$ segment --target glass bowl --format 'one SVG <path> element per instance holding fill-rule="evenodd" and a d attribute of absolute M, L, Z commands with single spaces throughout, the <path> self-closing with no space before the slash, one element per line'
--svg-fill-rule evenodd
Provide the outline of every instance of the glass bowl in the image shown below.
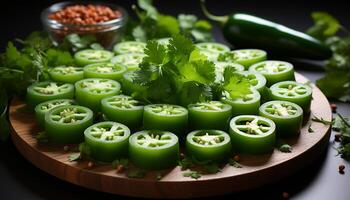
<path fill-rule="evenodd" d="M 117 5 L 113 4 L 96 2 L 91 2 L 86 1 L 82 2 L 63 2 L 54 4 L 42 11 L 41 16 L 42 23 L 44 28 L 48 33 L 53 42 L 57 44 L 61 43 L 67 35 L 75 33 L 81 36 L 86 35 L 91 35 L 95 37 L 97 42 L 106 48 L 111 48 L 113 44 L 114 44 L 120 40 L 124 33 L 126 25 L 128 18 L 128 14 L 125 9 Z M 63 24 L 55 20 L 48 19 L 49 14 L 56 12 L 68 6 L 73 5 L 79 5 L 86 5 L 90 4 L 95 5 L 101 5 L 109 7 L 113 10 L 117 10 L 121 13 L 120 17 L 115 19 L 100 23 L 87 25 Z"/>

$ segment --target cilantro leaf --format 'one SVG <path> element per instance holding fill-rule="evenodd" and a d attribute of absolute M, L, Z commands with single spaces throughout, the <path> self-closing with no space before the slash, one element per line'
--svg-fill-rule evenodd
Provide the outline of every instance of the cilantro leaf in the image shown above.
<path fill-rule="evenodd" d="M 198 179 L 202 176 L 201 175 L 199 172 L 195 171 L 190 171 L 188 172 L 184 172 L 183 175 L 185 177 L 190 177 L 197 180 Z"/>
<path fill-rule="evenodd" d="M 247 95 L 250 94 L 251 94 L 250 84 L 248 79 L 242 75 L 234 72 L 236 71 L 232 68 L 225 68 L 224 73 L 224 78 L 223 89 L 230 94 L 230 98 L 234 99 L 238 98 L 242 98 Z"/>
<path fill-rule="evenodd" d="M 316 38 L 321 40 L 325 40 L 327 38 L 335 35 L 338 31 L 341 26 L 338 20 L 328 13 L 324 12 L 312 12 L 311 16 L 315 24 L 307 30 L 307 33 L 312 36 Z"/>
<path fill-rule="evenodd" d="M 236 168 L 242 168 L 242 165 L 238 163 L 238 162 L 231 158 L 228 160 L 229 165 Z"/>
<path fill-rule="evenodd" d="M 167 51 L 165 46 L 161 45 L 156 41 L 154 40 L 150 40 L 149 42 L 148 40 L 144 53 L 148 56 L 144 57 L 144 62 L 147 62 L 153 64 L 163 64 L 167 63 L 169 58 L 168 59 Z"/>

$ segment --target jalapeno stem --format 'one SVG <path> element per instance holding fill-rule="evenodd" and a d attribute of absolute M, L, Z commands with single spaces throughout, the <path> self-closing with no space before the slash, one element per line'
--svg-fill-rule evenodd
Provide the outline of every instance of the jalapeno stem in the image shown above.
<path fill-rule="evenodd" d="M 222 26 L 228 21 L 228 17 L 227 15 L 225 16 L 218 16 L 211 14 L 208 10 L 205 5 L 205 0 L 201 0 L 200 3 L 202 11 L 206 17 L 214 21 L 215 21 L 219 22 Z"/>

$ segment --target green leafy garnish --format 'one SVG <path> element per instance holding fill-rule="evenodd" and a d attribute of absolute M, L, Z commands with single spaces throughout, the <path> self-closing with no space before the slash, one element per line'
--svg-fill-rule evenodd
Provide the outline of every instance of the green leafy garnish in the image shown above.
<path fill-rule="evenodd" d="M 224 91 L 228 92 L 230 96 L 230 98 L 234 99 L 237 98 L 242 98 L 251 93 L 250 85 L 249 80 L 242 75 L 234 72 L 236 71 L 232 68 L 225 68 L 224 73 L 224 78 L 223 87 Z"/>
<path fill-rule="evenodd" d="M 233 167 L 238 168 L 242 168 L 242 165 L 238 163 L 238 162 L 231 158 L 228 160 L 228 164 Z"/>
<path fill-rule="evenodd" d="M 309 133 L 313 133 L 314 131 L 311 126 L 311 123 L 308 127 L 308 131 Z"/>
<path fill-rule="evenodd" d="M 315 24 L 307 30 L 307 33 L 312 36 L 318 39 L 323 40 L 327 38 L 336 34 L 341 26 L 338 20 L 328 13 L 324 12 L 312 12 L 311 16 Z"/>
<path fill-rule="evenodd" d="M 290 145 L 286 144 L 282 144 L 279 148 L 279 151 L 286 153 L 288 153 L 292 152 L 292 147 Z"/>
<path fill-rule="evenodd" d="M 201 175 L 199 172 L 195 171 L 190 171 L 188 172 L 184 172 L 183 175 L 185 177 L 189 177 L 197 180 L 198 179 L 202 176 Z"/>
<path fill-rule="evenodd" d="M 221 171 L 217 163 L 210 163 L 206 164 L 202 166 L 204 171 L 207 173 L 212 174 L 213 174 L 217 173 Z"/>
<path fill-rule="evenodd" d="M 314 118 L 311 118 L 312 121 L 324 124 L 325 125 L 331 125 L 332 123 L 332 121 L 328 121 L 323 119 L 322 117 L 320 118 L 316 116 L 312 117 Z"/>
<path fill-rule="evenodd" d="M 68 158 L 69 161 L 72 162 L 80 160 L 82 158 L 80 153 L 76 153 L 69 155 Z"/>
<path fill-rule="evenodd" d="M 181 168 L 182 171 L 190 168 L 194 166 L 193 160 L 188 157 L 187 157 L 183 158 L 183 159 L 178 162 L 180 163 L 178 163 Z"/>
<path fill-rule="evenodd" d="M 42 131 L 40 132 L 39 132 L 34 136 L 36 140 L 40 143 L 47 143 L 48 141 L 48 137 L 46 133 L 47 132 Z"/>

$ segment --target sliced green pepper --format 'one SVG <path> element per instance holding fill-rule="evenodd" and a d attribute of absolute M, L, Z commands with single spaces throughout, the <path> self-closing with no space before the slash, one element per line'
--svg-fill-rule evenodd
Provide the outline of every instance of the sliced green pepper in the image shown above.
<path fill-rule="evenodd" d="M 220 54 L 218 54 L 218 53 L 207 50 L 202 49 L 198 51 L 201 52 L 199 53 L 207 57 L 208 60 L 214 62 L 218 61 L 218 58 Z"/>
<path fill-rule="evenodd" d="M 134 93 L 141 93 L 146 92 L 147 87 L 145 86 L 139 85 L 141 84 L 134 83 L 134 76 L 135 72 L 134 71 L 130 71 L 123 74 L 123 78 L 121 80 L 122 87 L 123 93 L 128 94 L 126 95 L 131 95 Z"/>
<path fill-rule="evenodd" d="M 207 102 L 201 102 L 194 104 L 192 104 L 188 105 L 189 119 L 189 125 L 194 129 L 209 129 L 228 130 L 228 123 L 232 113 L 232 106 L 227 104 L 225 104 L 219 101 L 211 101 Z"/>
<path fill-rule="evenodd" d="M 83 69 L 79 67 L 65 66 L 58 66 L 60 67 L 55 67 L 49 70 L 49 73 L 51 80 L 58 82 L 69 83 L 74 83 L 84 78 L 84 76 Z"/>
<path fill-rule="evenodd" d="M 126 67 L 122 65 L 115 64 L 109 63 L 94 63 L 96 64 L 91 64 L 84 67 L 84 74 L 85 78 L 104 78 L 108 79 L 119 80 L 122 78 L 122 74 L 126 72 Z"/>
<path fill-rule="evenodd" d="M 270 87 L 270 99 L 273 100 L 282 100 L 292 102 L 298 104 L 303 109 L 304 113 L 304 114 L 308 114 L 310 112 L 310 108 L 312 97 L 312 89 L 308 86 L 304 84 L 295 82 L 296 81 L 284 81 L 275 84 Z"/>
<path fill-rule="evenodd" d="M 128 127 L 122 124 L 114 122 L 107 121 L 105 122 L 101 122 L 93 125 L 88 128 L 84 131 L 85 143 L 89 149 L 89 156 L 99 161 L 106 162 L 111 162 L 119 158 L 125 158 L 128 154 L 128 139 L 130 135 L 130 131 Z"/>
<path fill-rule="evenodd" d="M 92 78 L 88 78 L 90 79 L 84 79 L 75 83 L 76 92 L 75 94 L 77 102 L 81 105 L 88 107 L 94 111 L 100 111 L 101 104 L 101 100 L 106 97 L 112 96 L 118 94 L 120 91 L 120 84 L 116 81 L 108 79 Z"/>
<path fill-rule="evenodd" d="M 293 65 L 290 63 L 282 61 L 273 61 L 269 60 L 269 61 L 260 62 L 250 66 L 249 71 L 257 73 L 262 73 L 260 74 L 264 75 L 267 80 L 267 85 L 270 86 L 278 82 L 291 80 L 295 80 L 294 73 Z"/>
<path fill-rule="evenodd" d="M 274 121 L 276 125 L 276 130 L 277 136 L 282 137 L 287 137 L 294 136 L 298 134 L 299 134 L 302 125 L 303 117 L 303 112 L 302 108 L 298 105 L 294 103 L 286 101 L 271 101 L 264 103 L 259 109 L 259 115 L 270 119 Z"/>
<path fill-rule="evenodd" d="M 218 130 L 196 130 L 189 133 L 186 138 L 186 151 L 189 155 L 197 160 L 201 161 L 205 161 L 222 162 L 226 160 L 231 156 L 232 150 L 232 146 L 230 140 L 230 136 L 226 132 Z"/>
<path fill-rule="evenodd" d="M 110 120 L 122 123 L 133 129 L 135 129 L 141 127 L 142 123 L 143 115 L 143 105 L 144 104 L 139 101 L 134 99 L 130 96 L 122 95 L 118 95 L 116 96 L 108 97 L 103 99 L 101 102 L 101 109 L 103 114 Z"/>
<path fill-rule="evenodd" d="M 108 62 L 112 59 L 113 55 L 113 53 L 105 50 L 85 49 L 87 50 L 78 51 L 80 52 L 75 53 L 74 57 L 76 62 L 79 66 L 85 66 L 89 64 L 97 63 Z"/>
<path fill-rule="evenodd" d="M 221 101 L 232 106 L 232 114 L 233 116 L 244 115 L 254 115 L 258 114 L 260 105 L 261 96 L 257 90 L 253 89 L 251 91 L 252 93 L 247 95 L 242 98 L 231 99 L 228 93 L 225 97 L 221 98 Z"/>
<path fill-rule="evenodd" d="M 82 106 L 72 105 L 67 105 L 65 106 L 61 106 L 54 108 L 45 114 L 45 130 L 50 142 L 54 143 L 65 144 L 78 143 L 84 140 L 84 130 L 88 127 L 93 124 L 93 112 L 88 108 Z"/>
<path fill-rule="evenodd" d="M 118 55 L 112 58 L 111 61 L 113 64 L 117 64 L 126 66 L 128 71 L 136 70 L 139 69 L 138 65 L 142 62 L 143 58 L 147 55 L 140 53 L 127 53 L 129 54 L 124 54 Z"/>
<path fill-rule="evenodd" d="M 261 74 L 247 71 L 243 71 L 245 72 L 236 72 L 243 75 L 248 79 L 250 84 L 252 88 L 257 90 L 261 95 L 262 96 L 263 96 L 267 95 L 267 91 L 266 84 L 267 81 L 265 77 L 262 75 Z"/>
<path fill-rule="evenodd" d="M 57 99 L 73 99 L 74 95 L 74 86 L 71 84 L 65 83 L 47 82 L 49 81 L 45 82 L 38 82 L 34 83 L 27 88 L 27 92 L 26 97 L 27 103 L 34 108 L 37 104 L 47 101 Z"/>
<path fill-rule="evenodd" d="M 168 37 L 167 38 L 163 38 L 157 39 L 157 42 L 162 45 L 166 46 L 170 43 L 170 39 L 172 38 Z"/>
<path fill-rule="evenodd" d="M 52 109 L 59 106 L 66 105 L 74 105 L 75 103 L 75 101 L 71 99 L 57 99 L 55 100 L 45 101 L 45 102 L 38 104 L 35 108 L 35 113 L 37 121 L 39 125 L 39 126 L 44 127 L 45 121 L 45 114 Z"/>
<path fill-rule="evenodd" d="M 276 127 L 274 122 L 267 118 L 259 116 L 249 115 L 240 115 L 242 116 L 237 116 L 233 118 L 230 122 L 230 132 L 231 140 L 233 147 L 233 149 L 239 152 L 253 154 L 261 154 L 270 152 L 274 149 L 275 139 L 275 131 Z"/>
<path fill-rule="evenodd" d="M 147 169 L 156 170 L 165 169 L 171 167 L 176 166 L 179 160 L 179 145 L 178 138 L 175 134 L 165 131 L 145 130 L 132 134 L 129 139 L 129 157 L 132 163 L 139 167 Z"/>
<path fill-rule="evenodd" d="M 223 74 L 226 67 L 234 68 L 235 70 L 235 71 L 239 72 L 244 71 L 245 67 L 241 65 L 236 63 L 226 62 L 222 62 L 216 61 L 218 62 L 214 62 L 215 66 L 216 80 L 217 81 L 221 81 L 223 78 Z"/>
<path fill-rule="evenodd" d="M 219 61 L 225 61 L 237 63 L 242 65 L 247 69 L 252 65 L 259 62 L 266 60 L 267 54 L 265 51 L 257 49 L 241 49 L 239 50 L 235 50 L 224 54 L 219 57 Z"/>
<path fill-rule="evenodd" d="M 200 43 L 197 43 L 196 46 L 198 49 L 208 51 L 217 54 L 225 53 L 230 51 L 230 48 L 227 46 L 223 44 L 214 42 L 204 42 Z"/>
<path fill-rule="evenodd" d="M 137 53 L 144 53 L 144 49 L 146 48 L 146 43 L 142 42 L 134 41 L 124 41 L 126 42 L 121 42 L 115 45 L 114 47 L 114 51 L 116 54 L 120 54 Z"/>
<path fill-rule="evenodd" d="M 188 113 L 187 109 L 181 106 L 176 105 L 164 104 L 152 104 L 144 106 L 143 123 L 144 129 L 169 131 L 177 134 L 178 135 L 183 135 L 187 127 L 188 121 Z"/>

